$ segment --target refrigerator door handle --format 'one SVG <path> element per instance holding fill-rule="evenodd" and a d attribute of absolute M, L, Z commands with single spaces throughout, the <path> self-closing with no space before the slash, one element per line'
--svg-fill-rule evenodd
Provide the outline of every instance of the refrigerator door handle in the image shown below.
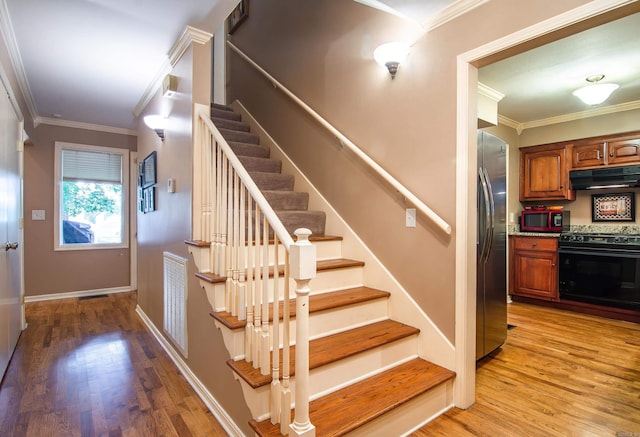
<path fill-rule="evenodd" d="M 487 184 L 486 175 L 483 168 L 479 168 L 478 172 L 481 184 L 483 197 L 485 206 L 485 228 L 483 231 L 483 236 L 481 249 L 480 253 L 479 262 L 485 262 L 488 257 L 487 248 L 487 244 L 490 239 L 490 235 L 491 223 L 490 225 L 491 217 L 490 204 L 489 193 Z"/>
<path fill-rule="evenodd" d="M 493 244 L 495 224 L 495 203 L 493 195 L 493 191 L 490 179 L 487 172 L 486 168 L 483 168 L 485 180 L 489 197 L 489 214 L 490 218 L 489 225 L 489 235 L 486 254 L 486 258 L 488 261 L 490 255 Z"/>

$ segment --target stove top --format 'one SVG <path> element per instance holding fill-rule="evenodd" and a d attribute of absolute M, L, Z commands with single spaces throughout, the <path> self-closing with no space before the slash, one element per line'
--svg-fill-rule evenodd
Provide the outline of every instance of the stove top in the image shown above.
<path fill-rule="evenodd" d="M 562 233 L 559 238 L 559 244 L 582 245 L 592 245 L 615 246 L 640 246 L 640 235 L 610 234 L 573 233 Z"/>

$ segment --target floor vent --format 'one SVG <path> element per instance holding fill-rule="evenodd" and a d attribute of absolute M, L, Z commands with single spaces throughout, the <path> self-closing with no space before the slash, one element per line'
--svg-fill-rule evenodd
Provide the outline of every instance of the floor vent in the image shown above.
<path fill-rule="evenodd" d="M 164 260 L 163 264 L 164 278 L 164 331 L 171 339 L 185 358 L 188 357 L 187 348 L 188 343 L 187 330 L 187 289 L 186 285 L 187 279 L 187 259 L 178 256 L 168 252 L 164 252 Z"/>

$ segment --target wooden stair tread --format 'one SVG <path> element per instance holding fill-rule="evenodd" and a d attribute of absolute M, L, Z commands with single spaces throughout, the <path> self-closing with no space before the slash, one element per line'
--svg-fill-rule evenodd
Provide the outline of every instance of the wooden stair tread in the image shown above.
<path fill-rule="evenodd" d="M 391 320 L 385 320 L 313 340 L 309 342 L 309 369 L 313 369 L 375 348 L 419 333 L 419 329 Z M 259 368 L 254 370 L 253 364 L 242 360 L 228 360 L 227 364 L 254 389 L 269 384 L 272 380 L 271 374 L 262 375 Z M 294 376 L 295 362 L 295 346 L 290 346 L 291 368 L 291 376 Z M 280 352 L 280 363 L 282 363 L 282 348 Z"/>
<path fill-rule="evenodd" d="M 309 237 L 309 241 L 314 242 L 340 241 L 344 238 L 340 236 L 324 235 L 312 235 Z M 200 247 L 210 247 L 213 242 L 202 240 L 185 240 L 184 243 L 191 246 Z M 274 244 L 274 239 L 270 237 L 269 241 L 269 245 Z M 293 235 L 293 240 L 297 242 L 297 237 Z"/>
<path fill-rule="evenodd" d="M 184 243 L 190 246 L 198 247 L 207 248 L 211 246 L 211 242 L 206 241 L 202 240 L 185 240 Z"/>
<path fill-rule="evenodd" d="M 386 298 L 390 296 L 389 292 L 383 291 L 363 286 L 313 295 L 309 296 L 309 312 L 312 313 L 382 298 Z M 227 311 L 210 312 L 210 315 L 229 329 L 240 329 L 244 328 L 246 324 L 246 320 L 240 320 Z M 296 313 L 295 298 L 291 298 L 289 306 L 289 313 L 293 319 Z M 282 319 L 284 312 L 284 301 L 279 301 L 279 311 L 280 319 Z M 269 306 L 269 320 L 273 321 L 273 302 Z"/>
<path fill-rule="evenodd" d="M 316 272 L 325 271 L 337 269 L 357 267 L 362 267 L 365 263 L 362 261 L 354 260 L 343 258 L 333 258 L 335 259 L 319 260 L 316 263 Z M 227 277 L 216 275 L 212 273 L 196 273 L 196 277 L 201 279 L 210 283 L 221 283 L 226 281 Z M 278 268 L 279 275 L 282 277 L 284 274 L 284 265 L 280 265 Z M 271 265 L 269 268 L 269 277 L 273 277 L 274 273 L 274 269 Z"/>
<path fill-rule="evenodd" d="M 310 421 L 316 428 L 316 436 L 341 436 L 375 419 L 380 416 L 426 392 L 430 389 L 453 378 L 456 373 L 424 360 L 418 358 L 393 368 L 315 400 L 311 402 L 309 407 Z M 280 424 L 272 425 L 269 419 L 261 422 L 251 421 L 250 424 L 258 436 L 281 436 L 279 430 Z"/>

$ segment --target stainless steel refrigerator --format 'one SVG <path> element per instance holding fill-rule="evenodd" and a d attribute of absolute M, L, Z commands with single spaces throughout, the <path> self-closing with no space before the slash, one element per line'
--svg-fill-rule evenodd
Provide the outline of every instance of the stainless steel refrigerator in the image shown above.
<path fill-rule="evenodd" d="M 506 143 L 497 137 L 479 130 L 478 137 L 478 178 L 477 201 L 478 218 L 477 257 L 477 286 L 476 359 L 480 359 L 498 348 L 504 343 L 507 333 L 506 240 Z"/>

